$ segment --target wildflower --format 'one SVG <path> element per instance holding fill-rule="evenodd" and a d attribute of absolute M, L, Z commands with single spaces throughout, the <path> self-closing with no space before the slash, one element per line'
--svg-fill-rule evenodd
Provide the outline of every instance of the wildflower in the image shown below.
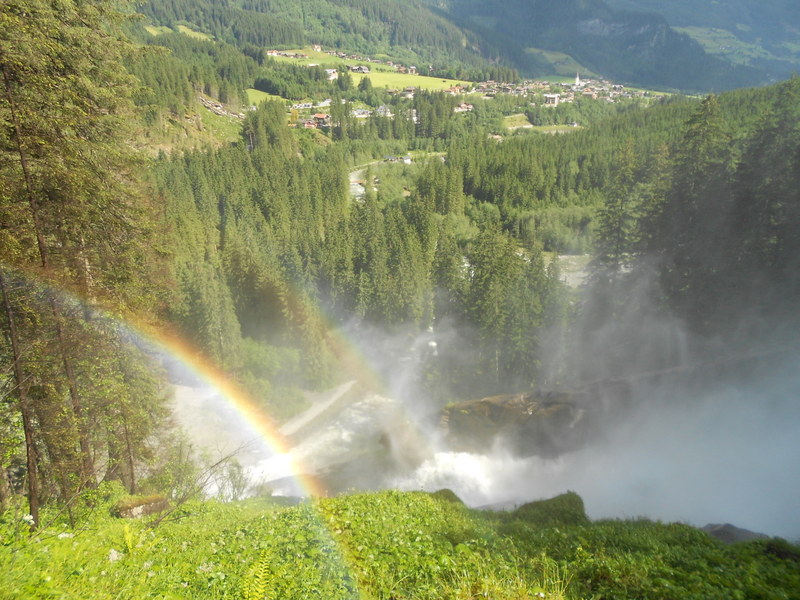
<path fill-rule="evenodd" d="M 118 560 L 122 557 L 122 554 L 116 550 L 112 548 L 109 553 L 109 559 L 108 557 L 109 562 L 114 562 Z"/>

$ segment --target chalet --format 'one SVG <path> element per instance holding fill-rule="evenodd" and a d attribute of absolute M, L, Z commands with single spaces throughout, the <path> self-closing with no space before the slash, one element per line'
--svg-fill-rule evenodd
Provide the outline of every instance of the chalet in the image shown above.
<path fill-rule="evenodd" d="M 323 113 L 318 113 L 313 115 L 313 120 L 318 127 L 330 126 L 330 115 Z"/>
<path fill-rule="evenodd" d="M 365 74 L 369 74 L 370 70 L 368 66 L 362 65 L 357 65 L 355 66 L 350 66 L 349 68 L 351 72 Z"/>
<path fill-rule="evenodd" d="M 411 65 L 413 66 L 409 66 L 408 70 L 409 74 L 417 74 L 417 70 L 415 66 Z"/>
<path fill-rule="evenodd" d="M 386 105 L 380 105 L 374 112 L 375 116 L 391 118 L 394 116 L 390 108 Z"/>
<path fill-rule="evenodd" d="M 454 108 L 454 112 L 458 113 L 463 112 L 471 112 L 474 108 L 472 104 L 466 103 L 464 102 L 455 107 Z"/>
<path fill-rule="evenodd" d="M 338 77 L 338 73 L 337 69 L 325 69 L 326 76 L 329 81 L 336 80 Z"/>

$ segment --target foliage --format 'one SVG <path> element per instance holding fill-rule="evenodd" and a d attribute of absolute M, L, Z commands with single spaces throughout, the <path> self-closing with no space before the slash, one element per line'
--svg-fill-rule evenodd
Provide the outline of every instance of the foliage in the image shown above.
<path fill-rule="evenodd" d="M 54 526 L 40 532 L 35 540 L 8 538 L 15 524 L 6 513 L 1 523 L 4 545 L 0 546 L 0 562 L 4 575 L 4 594 L 8 599 L 60 596 L 90 598 L 306 598 L 317 595 L 329 598 L 444 598 L 458 600 L 485 596 L 504 599 L 615 597 L 794 598 L 798 588 L 797 547 L 778 539 L 725 546 L 691 526 L 640 521 L 599 521 L 545 526 L 502 513 L 471 511 L 462 505 L 424 493 L 382 492 L 303 501 L 294 508 L 267 498 L 227 504 L 208 502 L 185 505 L 180 518 L 149 530 L 145 521 L 115 519 L 101 510 L 89 531 Z"/>
<path fill-rule="evenodd" d="M 120 30 L 126 16 L 106 2 L 50 2 L 33 0 L 3 3 L 0 13 L 0 66 L 2 70 L 0 149 L 0 220 L 10 225 L 3 228 L 2 282 L 4 341 L 1 360 L 13 368 L 15 385 L 10 396 L 20 414 L 25 443 L 16 450 L 27 459 L 20 476 L 26 479 L 30 512 L 35 524 L 40 500 L 59 499 L 72 520 L 75 498 L 104 478 L 121 480 L 132 490 L 136 484 L 136 470 L 147 460 L 156 422 L 163 418 L 163 397 L 158 387 L 158 370 L 140 349 L 131 346 L 115 317 L 137 311 L 145 318 L 159 304 L 159 293 L 151 277 L 159 268 L 159 259 L 147 245 L 152 231 L 148 204 L 134 183 L 140 162 L 130 143 L 131 98 L 134 79 L 118 65 L 132 50 Z"/>
<path fill-rule="evenodd" d="M 394 0 L 380 2 L 356 0 L 340 1 L 319 0 L 307 1 L 301 6 L 288 0 L 260 0 L 253 2 L 238 0 L 221 5 L 208 0 L 196 1 L 179 0 L 170 2 L 151 2 L 141 8 L 155 23 L 176 29 L 178 25 L 188 24 L 219 41 L 236 46 L 255 56 L 266 48 L 297 48 L 313 44 L 374 56 L 388 55 L 411 64 L 435 64 L 436 74 L 444 76 L 459 74 L 457 78 L 470 72 L 489 80 L 492 75 L 514 75 L 508 66 L 492 64 L 490 60 L 498 54 L 495 43 L 456 26 L 446 18 L 420 3 L 410 3 Z"/>

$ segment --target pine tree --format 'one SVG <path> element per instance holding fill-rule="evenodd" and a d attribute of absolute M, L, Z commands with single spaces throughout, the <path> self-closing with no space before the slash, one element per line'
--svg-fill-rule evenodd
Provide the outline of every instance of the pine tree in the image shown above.
<path fill-rule="evenodd" d="M 87 399 L 102 382 L 85 378 L 81 368 L 82 350 L 92 326 L 92 306 L 100 303 L 116 311 L 146 301 L 141 266 L 147 259 L 144 212 L 132 184 L 138 161 L 126 137 L 131 116 L 133 81 L 120 64 L 130 46 L 120 33 L 123 5 L 101 1 L 51 2 L 44 0 L 13 0 L 0 5 L 0 119 L 4 125 L 0 130 L 0 220 L 16 224 L 3 262 L 46 283 L 35 287 L 29 278 L 21 288 L 26 294 L 10 301 L 39 325 L 19 332 L 32 350 L 26 365 L 31 410 L 48 464 L 39 463 L 50 471 L 63 501 L 83 486 L 96 482 L 92 423 L 95 408 Z M 55 290 L 67 288 L 84 299 L 82 308 L 69 303 Z"/>
<path fill-rule="evenodd" d="M 660 262 L 660 277 L 668 302 L 698 330 L 708 329 L 715 308 L 724 298 L 724 276 L 727 246 L 725 242 L 725 232 L 729 231 L 732 214 L 732 174 L 729 136 L 725 130 L 716 96 L 708 96 L 686 124 L 680 147 L 676 154 L 671 187 L 667 194 L 656 236 L 656 244 Z"/>

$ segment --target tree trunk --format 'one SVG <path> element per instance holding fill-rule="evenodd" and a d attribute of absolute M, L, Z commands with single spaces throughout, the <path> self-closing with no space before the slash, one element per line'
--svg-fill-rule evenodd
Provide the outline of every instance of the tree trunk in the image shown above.
<path fill-rule="evenodd" d="M 35 529 L 39 522 L 39 488 L 36 451 L 34 441 L 32 412 L 28 392 L 28 384 L 22 370 L 20 346 L 13 311 L 8 294 L 3 273 L 0 270 L 0 289 L 7 318 L 8 330 L 13 356 L 13 368 L 20 411 L 22 419 L 25 441 L 27 464 L 28 498 L 30 514 L 32 518 L 31 530 Z"/>
<path fill-rule="evenodd" d="M 5 467 L 0 464 L 0 512 L 5 511 L 9 506 L 12 492 Z"/>

